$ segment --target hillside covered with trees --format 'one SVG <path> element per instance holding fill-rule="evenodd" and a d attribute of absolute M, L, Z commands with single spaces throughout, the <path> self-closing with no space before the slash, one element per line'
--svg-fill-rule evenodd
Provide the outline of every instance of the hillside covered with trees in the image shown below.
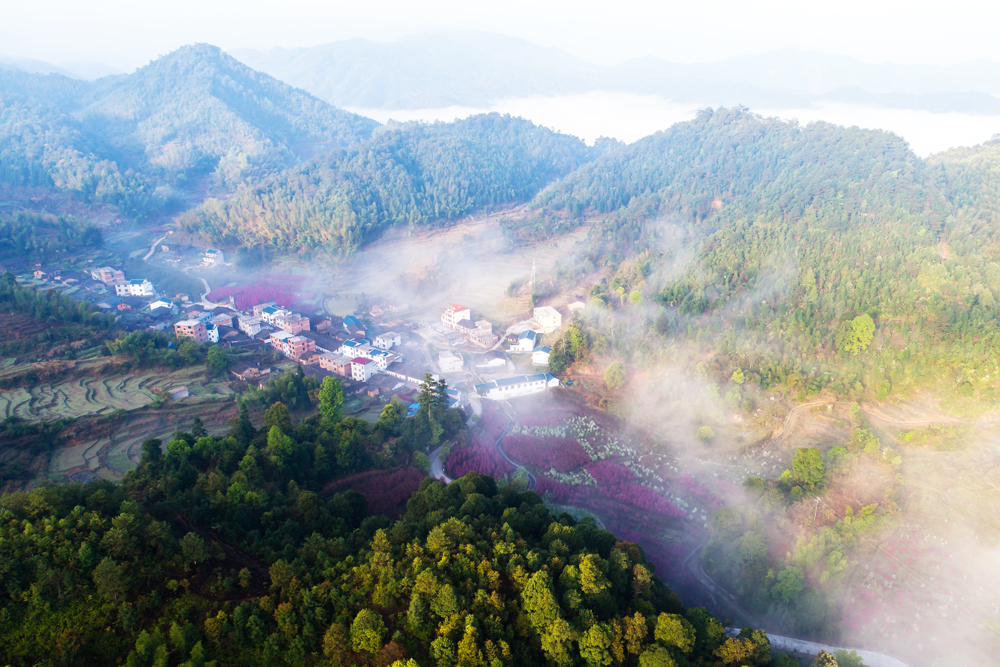
<path fill-rule="evenodd" d="M 828 387 L 843 395 L 880 394 L 952 377 L 964 395 L 991 396 L 996 392 L 996 310 L 1000 292 L 1000 260 L 989 232 L 978 234 L 995 216 L 990 185 L 995 179 L 995 146 L 951 152 L 924 162 L 917 158 L 902 139 L 888 133 L 816 123 L 805 126 L 761 117 L 741 109 L 719 109 L 627 146 L 614 149 L 544 190 L 534 201 L 536 212 L 517 233 L 541 231 L 549 215 L 568 220 L 598 219 L 589 250 L 565 279 L 606 264 L 612 271 L 592 289 L 591 297 L 618 314 L 615 319 L 599 309 L 589 316 L 590 337 L 627 358 L 654 359 L 665 353 L 664 337 L 703 343 L 718 352 L 701 366 L 723 383 L 739 370 L 751 383 L 766 388 L 777 384 L 808 395 Z M 614 327 L 626 312 L 634 325 Z"/>
<path fill-rule="evenodd" d="M 438 220 L 453 220 L 486 207 L 526 202 L 547 183 L 572 171 L 588 159 L 592 152 L 580 139 L 555 133 L 524 120 L 491 113 L 449 123 L 412 123 L 381 128 L 370 140 L 344 150 L 328 153 L 300 166 L 281 173 L 227 201 L 211 200 L 182 219 L 183 224 L 220 242 L 280 249 L 316 248 L 347 255 L 393 226 L 419 227 Z"/>
<path fill-rule="evenodd" d="M 72 192 L 81 198 L 114 204 L 129 217 L 142 217 L 162 206 L 170 191 L 157 191 L 162 185 L 184 189 L 192 179 L 208 176 L 210 184 L 227 190 L 249 178 L 257 179 L 277 168 L 289 166 L 320 151 L 350 144 L 369 136 L 378 123 L 335 108 L 303 92 L 249 68 L 210 45 L 192 45 L 177 50 L 132 73 L 87 83 L 56 74 L 40 75 L 0 70 L 0 184 L 40 187 Z"/>
<path fill-rule="evenodd" d="M 747 630 L 738 638 L 726 638 L 721 624 L 701 609 L 686 609 L 653 573 L 641 550 L 586 521 L 551 515 L 538 497 L 473 473 L 447 487 L 433 479 L 422 482 L 398 521 L 369 514 L 365 497 L 354 491 L 325 496 L 321 488 L 328 477 L 347 474 L 370 465 L 367 452 L 379 450 L 399 425 L 391 416 L 370 428 L 364 421 L 338 417 L 336 398 L 320 397 L 320 413 L 294 426 L 283 404 L 270 406 L 261 429 L 253 428 L 245 408 L 226 435 L 211 438 L 196 424 L 190 432 L 176 432 L 164 450 L 160 441 L 145 442 L 141 465 L 118 486 L 101 481 L 86 485 L 46 486 L 0 498 L 0 587 L 0 652 L 10 664 L 245 665 L 286 664 L 470 666 L 531 665 L 775 665 L 764 633 Z"/>

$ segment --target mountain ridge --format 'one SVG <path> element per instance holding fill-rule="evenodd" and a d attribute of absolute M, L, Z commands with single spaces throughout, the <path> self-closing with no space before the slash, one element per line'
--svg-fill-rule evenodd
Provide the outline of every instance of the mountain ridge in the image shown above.
<path fill-rule="evenodd" d="M 673 101 L 708 106 L 748 105 L 759 108 L 808 106 L 826 101 L 855 101 L 853 96 L 835 92 L 842 88 L 859 88 L 869 95 L 865 102 L 891 108 L 911 108 L 937 112 L 1000 113 L 1000 105 L 994 94 L 1000 91 L 1000 64 L 976 61 L 947 66 L 866 63 L 848 56 L 786 49 L 704 63 L 684 64 L 649 56 L 609 66 L 596 65 L 567 53 L 494 33 L 450 32 L 416 34 L 390 43 L 356 39 L 297 49 L 237 50 L 233 54 L 250 65 L 303 88 L 332 103 L 349 108 L 412 109 L 460 106 L 485 109 L 503 98 L 584 93 L 597 90 L 656 95 Z M 961 92 L 964 96 L 952 101 L 918 97 Z"/>

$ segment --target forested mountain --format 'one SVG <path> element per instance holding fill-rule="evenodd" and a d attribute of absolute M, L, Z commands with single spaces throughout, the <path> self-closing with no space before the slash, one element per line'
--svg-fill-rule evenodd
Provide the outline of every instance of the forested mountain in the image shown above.
<path fill-rule="evenodd" d="M 764 387 L 782 384 L 809 394 L 827 386 L 843 395 L 880 394 L 952 378 L 963 396 L 990 395 L 995 391 L 996 304 L 1000 294 L 1000 256 L 968 231 L 989 221 L 993 209 L 971 208 L 990 201 L 994 146 L 937 157 L 928 167 L 895 135 L 818 123 L 805 126 L 762 118 L 743 110 L 721 109 L 606 154 L 540 193 L 535 202 L 544 225 L 547 210 L 574 217 L 589 211 L 602 220 L 588 259 L 618 267 L 613 283 L 594 287 L 614 308 L 628 308 L 623 297 L 636 290 L 638 302 L 652 298 L 663 310 L 635 309 L 646 325 L 632 329 L 634 335 L 607 337 L 621 353 L 643 359 L 664 353 L 659 333 L 709 344 L 717 353 L 705 364 L 724 381 L 738 368 Z M 859 338 L 862 315 L 876 322 L 871 332 Z M 986 193 L 986 197 L 961 195 L 970 190 Z"/>
<path fill-rule="evenodd" d="M 930 157 L 927 162 L 933 173 L 938 187 L 953 206 L 952 216 L 948 222 L 948 240 L 950 247 L 963 255 L 978 254 L 1000 257 L 1000 133 L 992 141 L 972 148 L 958 148 Z"/>
<path fill-rule="evenodd" d="M 255 178 L 332 147 L 348 145 L 369 136 L 378 123 L 337 109 L 305 93 L 252 70 L 211 46 L 187 46 L 129 75 L 105 78 L 91 84 L 55 74 L 44 75 L 0 70 L 0 183 L 68 190 L 87 200 L 94 199 L 117 205 L 125 215 L 140 216 L 153 210 L 163 201 L 155 192 L 160 185 L 184 186 L 191 177 L 211 175 L 210 183 L 227 189 L 247 178 Z"/>
<path fill-rule="evenodd" d="M 573 170 L 592 156 L 593 150 L 574 137 L 558 134 L 519 118 L 488 114 L 449 123 L 421 124 L 415 123 L 382 128 L 367 142 L 322 156 L 251 187 L 229 200 L 211 200 L 181 219 L 184 226 L 223 243 L 263 246 L 279 249 L 316 248 L 347 255 L 394 225 L 420 226 L 436 220 L 450 220 L 488 206 L 525 202 L 547 183 Z"/>
<path fill-rule="evenodd" d="M 297 157 L 331 147 L 348 145 L 369 136 L 376 122 L 337 109 L 295 88 L 251 69 L 211 45 L 201 44 L 183 47 L 126 76 L 104 79 L 91 91 L 81 112 L 85 124 L 115 138 L 111 142 L 124 154 L 134 156 L 132 163 L 145 166 L 148 171 L 175 174 L 191 169 L 214 170 L 220 182 L 235 183 L 256 166 L 270 167 L 294 163 Z"/>
<path fill-rule="evenodd" d="M 588 522 L 550 514 L 536 493 L 519 491 L 473 473 L 446 487 L 435 479 L 422 482 L 398 521 L 368 514 L 365 497 L 354 491 L 324 497 L 321 486 L 332 471 L 350 471 L 399 427 L 399 414 L 380 419 L 372 431 L 363 420 L 316 415 L 295 426 L 281 403 L 270 407 L 262 430 L 254 429 L 245 409 L 225 437 L 209 437 L 199 427 L 176 433 L 162 453 L 160 441 L 146 441 L 141 464 L 120 486 L 105 482 L 41 487 L 30 492 L 5 494 L 0 501 L 0 653 L 10 665 L 126 664 L 130 667 L 161 665 L 350 665 L 472 667 L 571 665 L 713 666 L 719 664 L 768 665 L 771 647 L 762 632 L 746 630 L 739 639 L 727 639 L 719 622 L 700 609 L 686 609 L 653 572 L 641 549 Z"/>

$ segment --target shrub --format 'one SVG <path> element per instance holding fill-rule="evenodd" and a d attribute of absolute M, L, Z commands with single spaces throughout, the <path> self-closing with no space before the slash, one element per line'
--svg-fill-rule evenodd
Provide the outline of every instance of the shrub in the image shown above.
<path fill-rule="evenodd" d="M 613 361 L 606 369 L 604 375 L 605 383 L 608 389 L 613 391 L 619 388 L 625 384 L 626 376 L 626 371 L 624 365 L 621 361 Z"/>

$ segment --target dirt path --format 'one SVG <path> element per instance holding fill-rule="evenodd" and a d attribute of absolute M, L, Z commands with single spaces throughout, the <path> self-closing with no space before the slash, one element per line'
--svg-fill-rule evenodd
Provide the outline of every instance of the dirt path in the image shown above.
<path fill-rule="evenodd" d="M 167 234 L 158 239 L 153 242 L 148 253 L 143 257 L 143 261 L 148 261 L 151 256 L 155 253 L 156 247 L 158 244 L 167 238 Z"/>
<path fill-rule="evenodd" d="M 939 417 L 917 420 L 897 420 L 889 418 L 875 411 L 861 407 L 861 411 L 870 417 L 881 422 L 903 426 L 910 425 L 928 425 L 938 423 L 965 423 L 966 420 L 947 417 Z M 852 406 L 852 403 L 843 401 L 815 401 L 799 405 L 791 409 L 782 426 L 765 444 L 769 445 L 778 442 L 785 433 L 796 414 L 796 412 L 804 408 L 826 405 Z"/>

